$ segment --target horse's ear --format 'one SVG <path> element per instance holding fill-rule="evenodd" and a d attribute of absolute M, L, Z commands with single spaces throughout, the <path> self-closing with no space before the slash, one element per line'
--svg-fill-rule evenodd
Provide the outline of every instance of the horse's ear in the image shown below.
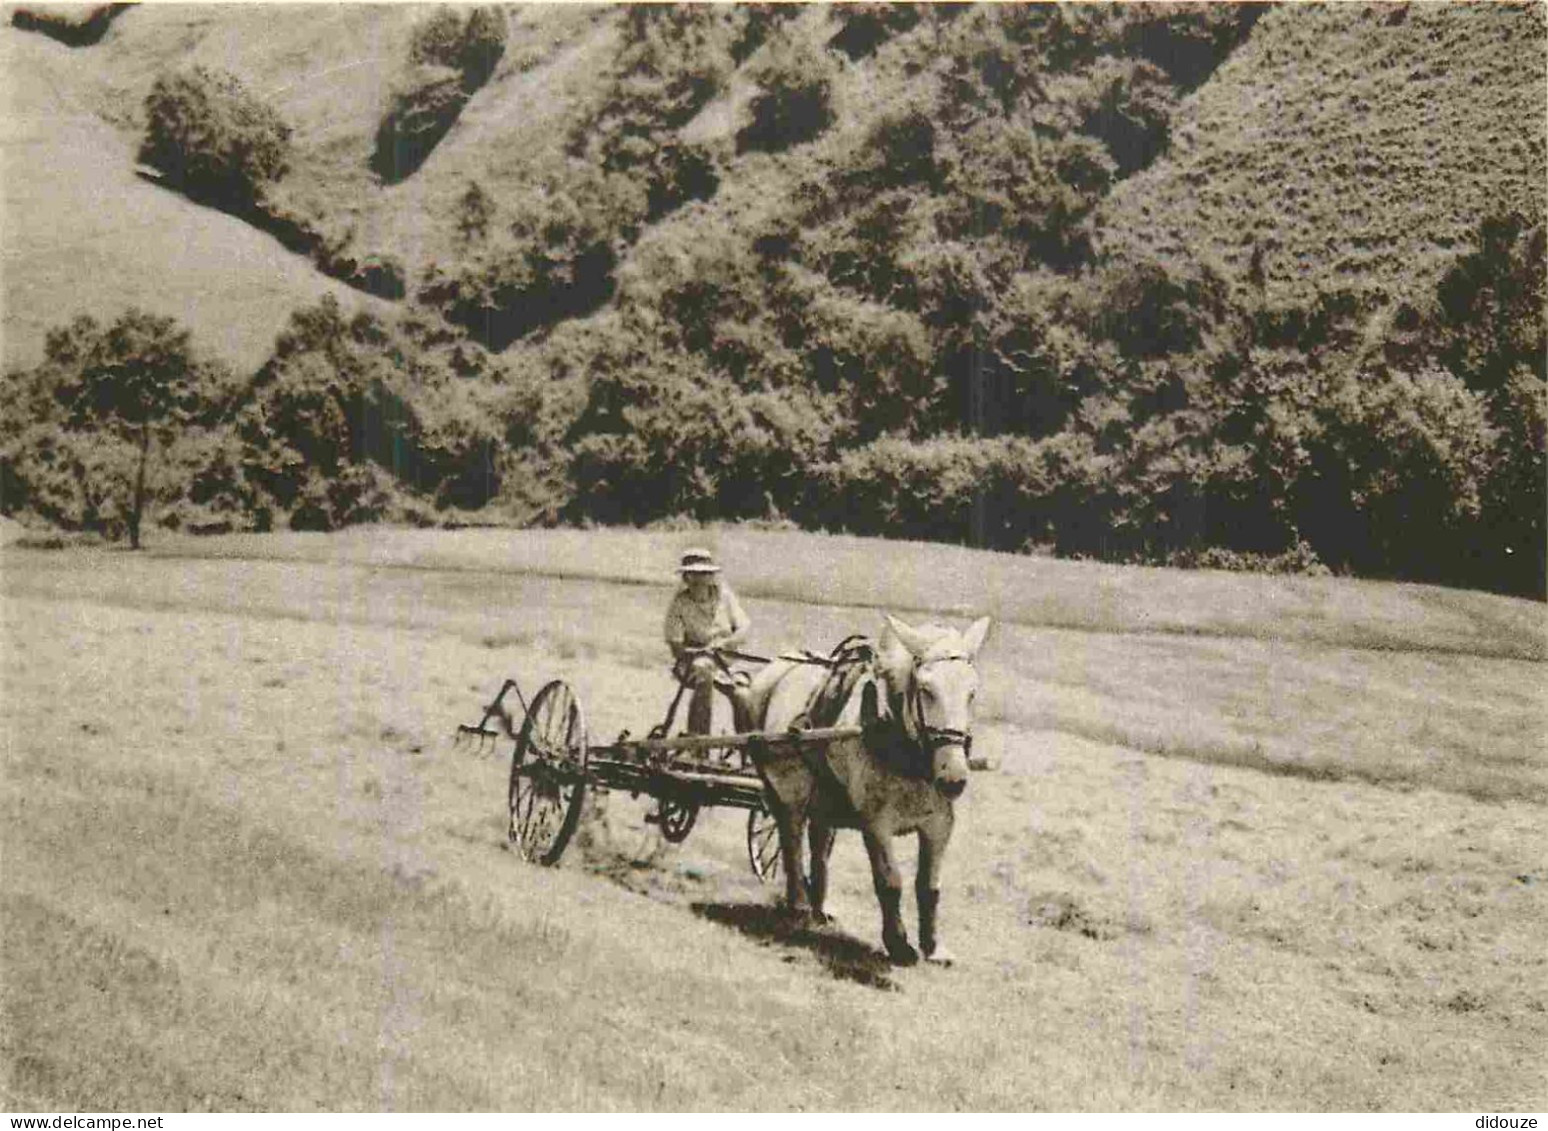
<path fill-rule="evenodd" d="M 963 635 L 963 641 L 970 656 L 976 657 L 984 642 L 991 624 L 990 618 L 986 616 L 973 623 Z"/>
<path fill-rule="evenodd" d="M 917 659 L 923 656 L 928 649 L 931 642 L 909 625 L 890 615 L 884 614 L 887 626 L 893 636 Z"/>

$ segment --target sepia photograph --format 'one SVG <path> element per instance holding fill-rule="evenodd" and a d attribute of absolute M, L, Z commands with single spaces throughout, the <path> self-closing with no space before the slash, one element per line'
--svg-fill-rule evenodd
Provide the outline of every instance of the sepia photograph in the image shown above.
<path fill-rule="evenodd" d="M 688 3 L 0 3 L 0 1108 L 17 1128 L 110 1111 L 131 1131 L 212 1113 L 1187 1113 L 1446 1113 L 1457 1128 L 1528 1128 L 1548 1104 L 1548 12 L 1545 2 Z"/>

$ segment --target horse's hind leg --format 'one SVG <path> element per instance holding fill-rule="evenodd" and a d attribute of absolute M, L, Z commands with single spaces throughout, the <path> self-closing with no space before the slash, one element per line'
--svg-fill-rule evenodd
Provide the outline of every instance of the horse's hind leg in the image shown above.
<path fill-rule="evenodd" d="M 810 874 L 808 892 L 813 913 L 818 922 L 826 922 L 825 903 L 828 884 L 828 863 L 835 835 L 834 830 L 818 821 L 812 821 L 809 826 Z"/>
<path fill-rule="evenodd" d="M 807 893 L 806 872 L 803 856 L 804 839 L 808 817 L 809 796 L 798 795 L 794 802 L 782 798 L 776 790 L 765 790 L 765 800 L 776 821 L 786 888 L 785 905 L 794 916 L 805 916 L 810 910 Z"/>
<path fill-rule="evenodd" d="M 898 965 L 912 965 L 918 961 L 919 956 L 908 940 L 901 914 L 901 879 L 892 854 L 891 839 L 866 830 L 863 834 L 873 873 L 873 881 L 883 917 L 883 944 L 891 960 Z"/>

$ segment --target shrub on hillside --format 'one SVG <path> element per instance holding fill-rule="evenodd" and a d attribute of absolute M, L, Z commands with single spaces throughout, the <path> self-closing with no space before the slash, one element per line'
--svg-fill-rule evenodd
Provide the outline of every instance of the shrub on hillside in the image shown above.
<path fill-rule="evenodd" d="M 1358 573 L 1429 580 L 1454 576 L 1467 565 L 1470 544 L 1491 476 L 1499 459 L 1498 434 L 1489 421 L 1484 401 L 1453 374 L 1437 368 L 1343 380 L 1317 409 L 1318 431 L 1308 439 L 1311 475 L 1300 496 L 1299 526 L 1324 560 L 1347 565 Z"/>
<path fill-rule="evenodd" d="M 19 7 L 12 11 L 11 25 L 19 29 L 39 32 L 71 47 L 84 47 L 96 44 L 105 36 L 113 20 L 133 4 L 128 3 L 59 5 L 50 3 L 43 5 Z"/>
<path fill-rule="evenodd" d="M 154 84 L 145 104 L 147 121 L 138 159 L 162 171 L 170 184 L 189 195 L 232 211 L 245 211 L 263 200 L 266 189 L 289 170 L 291 129 L 272 108 L 248 92 L 235 76 L 198 65 L 184 72 L 161 75 Z"/>
<path fill-rule="evenodd" d="M 981 402 L 980 433 L 1008 433 L 1040 438 L 1062 431 L 1085 398 L 1116 383 L 1122 368 L 1111 344 L 1093 342 L 1082 327 L 1083 316 L 1078 309 L 1078 290 L 1064 275 L 1019 273 L 993 297 L 982 320 L 983 346 L 974 359 L 978 372 L 976 394 Z"/>
<path fill-rule="evenodd" d="M 1215 327 L 1229 319 L 1231 298 L 1228 286 L 1213 269 L 1189 259 L 1182 261 L 1130 256 L 1107 263 L 1102 270 L 1097 329 L 1130 357 L 1147 358 L 1187 354 L 1202 347 Z"/>
<path fill-rule="evenodd" d="M 534 193 L 511 208 L 517 217 L 507 234 L 468 254 L 456 268 L 431 267 L 418 295 L 488 348 L 499 351 L 528 334 L 559 321 L 592 312 L 613 296 L 616 255 L 597 208 L 562 191 L 549 193 Z"/>
<path fill-rule="evenodd" d="M 1084 132 L 1102 140 L 1111 154 L 1119 177 L 1126 177 L 1150 164 L 1169 143 L 1171 118 L 1176 106 L 1175 89 L 1160 69 L 1146 62 L 1108 57 L 1092 68 L 1090 101 L 1083 107 L 1081 127 Z"/>
<path fill-rule="evenodd" d="M 395 89 L 387 112 L 379 124 L 371 167 L 384 182 L 397 183 L 416 172 L 455 123 L 471 96 L 490 79 L 506 47 L 506 19 L 497 8 L 480 7 L 469 10 L 442 6 L 416 28 L 410 47 L 411 70 Z"/>
<path fill-rule="evenodd" d="M 916 315 L 824 287 L 813 297 L 808 310 L 806 361 L 813 383 L 843 406 L 858 438 L 871 439 L 888 432 L 925 433 L 942 424 L 944 384 L 936 371 L 927 327 Z"/>
<path fill-rule="evenodd" d="M 736 141 L 738 153 L 754 150 L 777 152 L 814 139 L 831 125 L 834 119 L 832 104 L 833 62 L 826 52 L 782 38 L 768 47 L 764 58 L 750 76 L 760 89 L 750 104 L 751 122 L 738 133 Z"/>
<path fill-rule="evenodd" d="M 818 469 L 808 503 L 808 513 L 824 527 L 858 533 L 957 543 L 1012 551 L 1059 542 L 1061 529 L 1077 516 L 1065 511 L 1080 494 L 1066 489 L 1074 485 L 1063 445 L 1041 445 L 1013 436 L 994 439 L 958 436 L 919 441 L 888 437 L 846 452 Z"/>
<path fill-rule="evenodd" d="M 417 68 L 404 85 L 393 94 L 389 109 L 378 128 L 371 168 L 385 183 L 396 184 L 416 172 L 455 123 L 469 99 L 460 73 L 448 67 L 426 66 Z"/>
<path fill-rule="evenodd" d="M 785 3 L 756 2 L 736 5 L 734 11 L 742 18 L 735 41 L 731 45 L 730 52 L 733 63 L 739 65 L 759 49 L 768 38 L 783 24 L 796 18 L 801 14 L 801 6 Z"/>
<path fill-rule="evenodd" d="M 1115 180 L 1115 163 L 1101 141 L 1074 133 L 1052 138 L 1040 137 L 1035 130 L 1010 128 L 995 122 L 954 137 L 947 185 L 951 194 L 947 231 L 959 238 L 980 240 L 1001 234 L 1014 252 L 1016 269 L 1045 264 L 1065 269 L 1089 258 L 1089 237 L 1083 225 Z"/>
<path fill-rule="evenodd" d="M 628 368 L 598 375 L 592 382 L 588 404 L 572 430 L 571 478 L 575 491 L 570 517 L 639 524 L 664 517 L 687 516 L 702 520 L 768 517 L 786 513 L 799 502 L 809 473 L 827 451 L 833 422 L 822 402 L 796 391 L 745 394 L 692 361 L 658 368 Z"/>
<path fill-rule="evenodd" d="M 739 5 L 637 4 L 624 9 L 621 45 L 597 112 L 575 125 L 568 138 L 568 153 L 600 171 L 613 186 L 606 194 L 614 206 L 602 220 L 623 238 L 633 239 L 641 222 L 652 222 L 692 200 L 708 199 L 720 186 L 716 156 L 708 147 L 682 139 L 680 132 L 722 88 L 735 67 L 733 54 L 747 26 Z"/>
<path fill-rule="evenodd" d="M 464 245 L 470 245 L 488 239 L 490 226 L 496 213 L 496 202 L 477 180 L 471 180 L 458 202 L 457 227 Z"/>
<path fill-rule="evenodd" d="M 404 503 L 410 492 L 439 506 L 481 507 L 499 491 L 497 423 L 483 418 L 478 405 L 459 393 L 459 381 L 440 358 L 429 355 L 404 329 L 363 313 L 348 319 L 331 295 L 317 306 L 298 311 L 277 344 L 275 353 L 254 378 L 250 403 L 240 421 L 246 474 L 298 528 L 328 529 L 381 516 Z"/>
<path fill-rule="evenodd" d="M 1136 52 L 1164 71 L 1183 93 L 1201 85 L 1245 38 L 1269 6 L 1253 3 L 1220 3 L 1198 4 L 1147 3 L 1121 7 L 1124 50 Z"/>
<path fill-rule="evenodd" d="M 506 21 L 499 9 L 485 6 L 467 10 L 454 7 L 440 7 L 415 29 L 410 49 L 410 60 L 415 64 L 444 67 L 457 71 L 469 92 L 480 88 L 492 74 L 505 49 L 507 38 Z"/>
<path fill-rule="evenodd" d="M 835 6 L 833 10 L 839 29 L 830 40 L 830 45 L 840 50 L 854 62 L 874 53 L 881 44 L 893 36 L 912 29 L 920 20 L 921 6 L 911 3 L 887 3 L 857 2 Z"/>

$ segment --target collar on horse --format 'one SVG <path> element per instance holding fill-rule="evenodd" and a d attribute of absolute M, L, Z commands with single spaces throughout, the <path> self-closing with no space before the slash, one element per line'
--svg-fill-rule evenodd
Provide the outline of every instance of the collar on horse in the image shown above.
<path fill-rule="evenodd" d="M 943 746 L 959 744 L 970 756 L 973 736 L 968 731 L 929 724 L 924 718 L 917 675 L 924 667 L 943 662 L 972 662 L 972 656 L 959 650 L 914 659 L 906 689 L 895 689 L 875 671 L 876 649 L 867 637 L 857 635 L 844 639 L 826 658 L 806 653 L 800 660 L 829 668 L 827 677 L 795 724 L 801 727 L 831 725 L 858 687 L 862 696 L 861 720 L 871 749 L 884 757 L 891 751 L 894 768 L 905 776 L 926 779 L 931 778 L 933 754 Z M 887 685 L 889 711 L 884 717 L 877 699 L 877 682 Z"/>

